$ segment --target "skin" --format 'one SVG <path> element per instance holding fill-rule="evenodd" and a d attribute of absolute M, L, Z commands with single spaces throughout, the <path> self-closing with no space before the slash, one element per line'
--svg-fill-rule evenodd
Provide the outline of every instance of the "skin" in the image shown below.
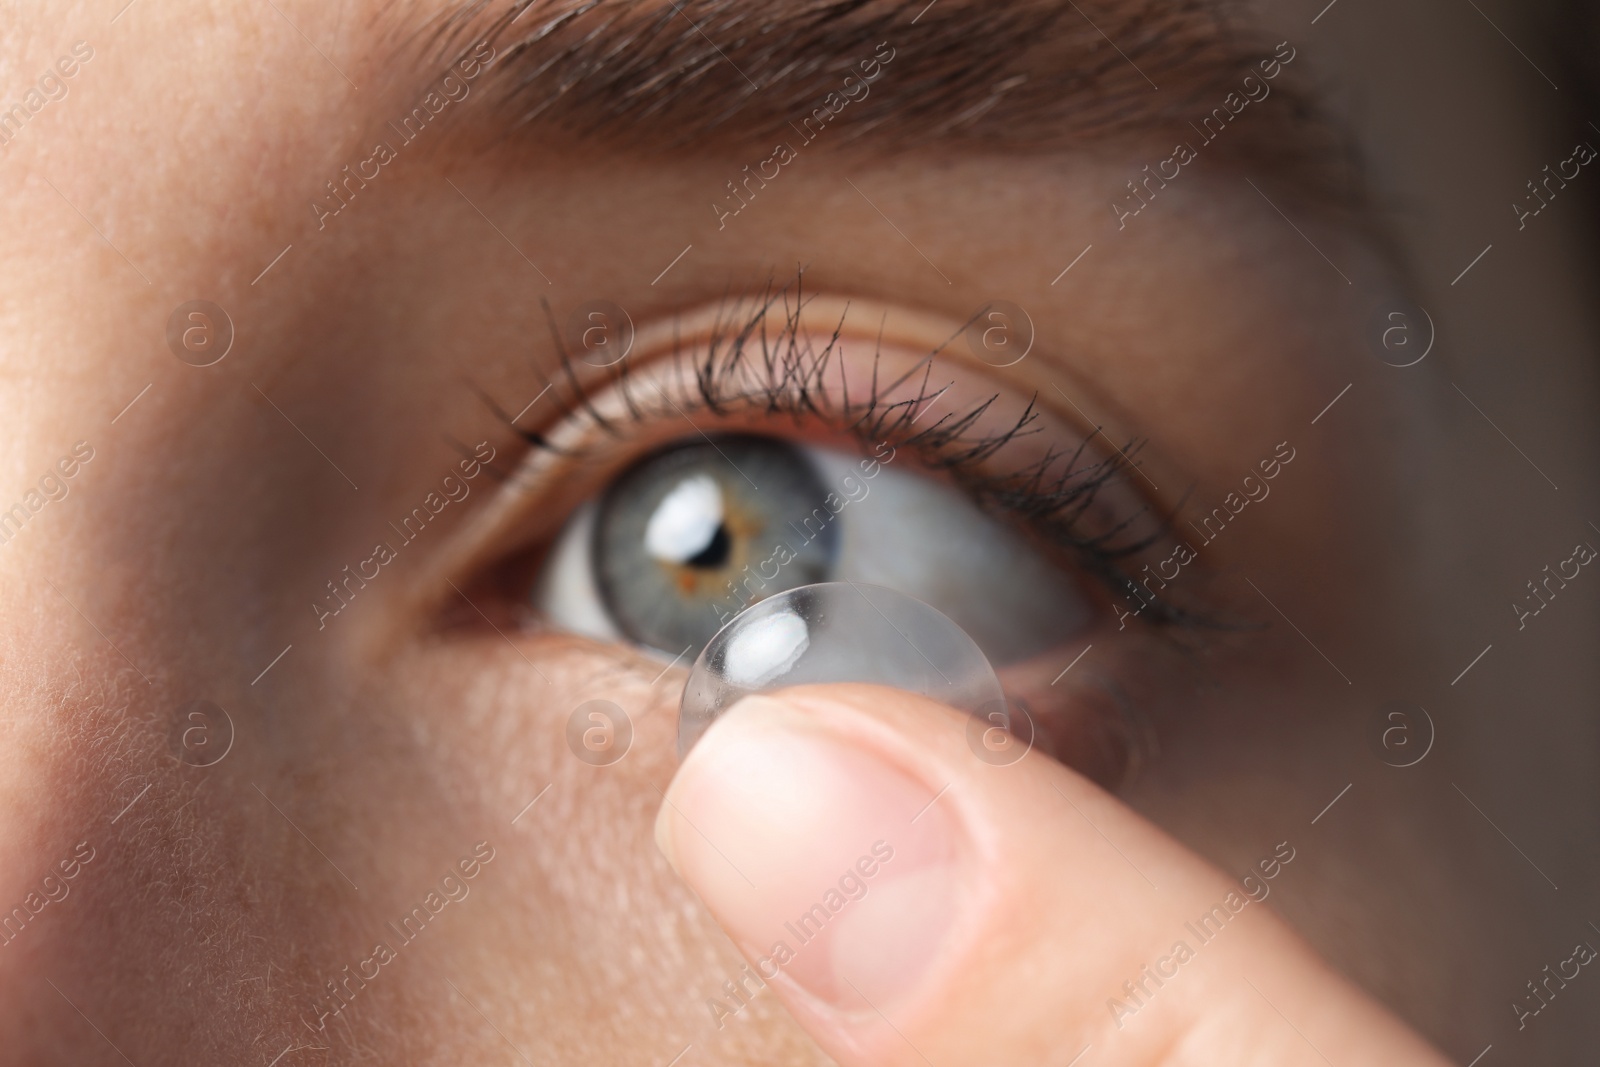
<path fill-rule="evenodd" d="M 1000 379 L 1015 406 L 1060 386 L 1113 440 L 1148 439 L 1141 459 L 1156 502 L 1217 501 L 1281 441 L 1297 450 L 1272 492 L 1206 550 L 1194 595 L 1248 627 L 1179 641 L 1121 631 L 1106 601 L 1081 670 L 1133 693 L 1159 749 L 1117 794 L 1034 752 L 1004 775 L 966 756 L 955 714 L 908 697 L 831 687 L 790 696 L 863 760 L 961 783 L 942 804 L 993 862 L 960 868 L 995 904 L 966 939 L 939 940 L 897 1019 L 933 1063 L 1093 1061 L 1132 1064 L 1469 1061 L 1489 1043 L 1510 1062 L 1569 1063 L 1598 1036 L 1581 977 L 1521 1030 L 1511 1004 L 1583 939 L 1596 848 L 1595 619 L 1583 577 L 1520 632 L 1506 603 L 1593 530 L 1592 276 L 1573 250 L 1581 188 L 1509 235 L 1503 203 L 1576 135 L 1550 118 L 1548 90 L 1471 12 L 1365 13 L 1341 4 L 1309 31 L 1303 11 L 1261 14 L 1329 77 L 1383 101 L 1358 132 L 1387 166 L 1376 177 L 1440 336 L 1438 352 L 1404 371 L 1373 359 L 1364 324 L 1401 275 L 1351 228 L 1290 207 L 1304 238 L 1229 169 L 1198 170 L 1118 232 L 1106 194 L 1166 147 L 1103 147 L 1042 159 L 929 158 L 820 147 L 719 238 L 706 200 L 750 155 L 717 149 L 659 160 L 545 138 L 536 159 L 423 145 L 322 232 L 307 225 L 306 195 L 358 154 L 354 134 L 391 102 L 368 7 L 285 2 L 244 17 L 230 5 L 141 3 L 126 12 L 7 5 L 6 96 L 81 38 L 96 55 L 0 159 L 0 407 L 10 418 L 0 503 L 18 499 L 82 439 L 95 455 L 1 552 L 0 908 L 20 904 L 84 840 L 94 856 L 0 953 L 0 1043 L 14 1063 L 595 1061 L 749 1063 L 919 1063 L 878 1025 L 840 1021 L 782 983 L 718 1029 L 705 1005 L 744 964 L 717 871 L 688 862 L 665 793 L 699 826 L 692 794 L 738 737 L 781 729 L 747 708 L 710 733 L 677 783 L 675 708 L 685 671 L 639 651 L 530 627 L 496 561 L 551 534 L 599 481 L 557 476 L 515 491 L 488 473 L 322 630 L 308 605 L 482 441 L 510 472 L 524 447 L 481 396 L 516 414 L 552 363 L 539 296 L 561 310 L 604 293 L 640 324 L 641 360 L 678 315 L 808 263 L 808 288 L 852 301 L 863 346 L 886 311 L 910 353 L 922 337 L 947 337 L 996 292 L 1033 311 L 1037 350 Z M 1297 853 L 1227 948 L 1204 957 L 1121 1029 L 1106 1000 L 1281 841 Z M 320 1030 L 314 1000 L 481 841 L 493 851 L 456 900 Z M 224 361 L 202 369 L 175 360 L 162 332 L 173 307 L 200 296 L 228 308 L 238 336 Z M 602 768 L 580 763 L 563 740 L 572 709 L 596 698 L 628 708 L 635 737 L 625 760 Z M 1437 738 L 1416 767 L 1386 767 L 1373 718 L 1392 698 L 1429 708 Z M 188 700 L 226 707 L 235 736 L 225 759 L 201 768 L 169 739 Z M 826 886 L 841 841 L 790 857 Z M 680 422 L 642 431 L 635 449 L 689 433 Z M 1495 249 L 1455 286 L 1449 280 L 1491 239 Z M 1461 38 L 1442 50 L 1425 44 L 1441 24 Z M 548 402 L 517 425 L 557 425 Z M 1448 84 L 1448 105 L 1411 88 Z"/>

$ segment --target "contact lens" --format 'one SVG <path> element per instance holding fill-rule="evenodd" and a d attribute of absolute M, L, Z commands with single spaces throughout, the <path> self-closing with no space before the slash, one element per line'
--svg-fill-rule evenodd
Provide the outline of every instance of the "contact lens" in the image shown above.
<path fill-rule="evenodd" d="M 757 602 L 730 620 L 707 644 L 692 667 L 682 698 L 678 735 L 679 756 L 684 757 L 710 725 L 740 698 L 753 693 L 802 684 L 851 682 L 879 684 L 919 693 L 983 719 L 1007 709 L 998 676 L 977 644 L 952 620 L 924 602 L 884 587 L 852 582 L 827 582 L 794 588 Z"/>

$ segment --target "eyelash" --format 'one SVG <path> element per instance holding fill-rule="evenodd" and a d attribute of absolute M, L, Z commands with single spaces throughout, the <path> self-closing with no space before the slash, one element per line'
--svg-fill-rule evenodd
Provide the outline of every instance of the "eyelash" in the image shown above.
<path fill-rule="evenodd" d="M 815 420 L 870 447 L 882 442 L 910 450 L 924 469 L 945 475 L 980 508 L 1012 517 L 1115 594 L 1141 596 L 1142 616 L 1155 626 L 1207 624 L 1210 620 L 1164 599 L 1150 600 L 1121 564 L 1170 539 L 1173 513 L 1155 515 L 1148 504 L 1092 536 L 1078 527 L 1125 457 L 1130 466 L 1142 442 L 1130 440 L 1118 458 L 1079 464 L 1099 428 L 1084 437 L 1070 453 L 1050 445 L 1043 457 L 1003 474 L 987 470 L 988 461 L 1013 440 L 1039 432 L 1037 393 L 1010 426 L 995 433 L 976 434 L 971 428 L 999 397 L 998 393 L 955 414 L 946 413 L 924 428 L 911 430 L 925 408 L 946 391 L 930 389 L 933 362 L 959 331 L 893 384 L 879 388 L 880 336 L 873 352 L 872 388 L 866 398 L 851 398 L 841 377 L 835 400 L 826 377 L 838 354 L 839 328 L 818 354 L 800 336 L 802 314 L 809 299 L 803 293 L 804 268 L 783 288 L 770 281 L 750 312 L 742 318 L 718 318 L 692 366 L 692 384 L 675 400 L 662 391 L 657 402 L 636 395 L 627 358 L 618 363 L 608 384 L 619 390 L 630 421 L 640 425 L 658 418 L 706 412 L 718 417 L 754 413 Z M 541 299 L 568 396 L 547 378 L 561 421 L 584 417 L 614 440 L 625 440 L 628 432 L 591 405 L 548 301 Z M 492 398 L 480 391 L 483 400 L 529 447 L 569 458 L 583 453 L 557 445 L 540 432 L 519 428 Z M 913 379 L 919 367 L 923 377 L 914 397 L 887 402 L 882 395 Z M 784 316 L 777 334 L 769 333 L 770 312 L 782 303 Z M 669 357 L 680 371 L 691 357 L 680 347 Z M 1135 527 L 1148 517 L 1154 528 L 1139 534 Z"/>

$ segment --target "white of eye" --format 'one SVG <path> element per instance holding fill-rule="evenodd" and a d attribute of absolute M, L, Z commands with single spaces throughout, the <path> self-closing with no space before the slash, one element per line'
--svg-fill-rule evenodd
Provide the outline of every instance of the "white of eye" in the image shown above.
<path fill-rule="evenodd" d="M 609 614 L 593 576 L 592 557 L 593 532 L 598 512 L 597 500 L 588 500 L 570 518 L 542 567 L 531 597 L 535 608 L 554 625 L 563 630 L 604 641 L 619 641 L 622 636 Z"/>
<path fill-rule="evenodd" d="M 727 646 L 723 673 L 727 680 L 736 686 L 757 689 L 786 673 L 794 666 L 810 646 L 810 634 L 806 621 L 793 611 L 785 611 L 766 618 L 762 618 L 736 633 Z"/>
<path fill-rule="evenodd" d="M 700 474 L 682 480 L 667 493 L 650 517 L 645 532 L 645 548 L 652 557 L 669 563 L 682 564 L 701 554 L 712 542 L 723 521 L 724 509 L 721 489 L 710 475 Z"/>
<path fill-rule="evenodd" d="M 888 587 L 932 605 L 962 627 L 997 665 L 1025 660 L 1056 647 L 1091 621 L 1095 610 L 1075 578 L 1043 554 L 1013 528 L 981 510 L 961 491 L 916 470 L 881 467 L 873 479 L 864 479 L 858 459 L 833 450 L 814 449 L 809 451 L 825 483 L 848 500 L 837 518 L 843 536 L 836 579 Z"/>

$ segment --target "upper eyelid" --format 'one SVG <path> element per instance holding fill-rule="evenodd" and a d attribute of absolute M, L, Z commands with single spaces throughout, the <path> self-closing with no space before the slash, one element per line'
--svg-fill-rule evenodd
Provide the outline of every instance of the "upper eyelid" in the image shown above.
<path fill-rule="evenodd" d="M 740 394 L 707 393 L 707 377 L 715 378 L 715 360 L 703 353 L 717 343 L 684 345 L 680 331 L 672 330 L 677 339 L 666 355 L 643 360 L 643 369 L 620 368 L 599 384 L 572 374 L 565 383 L 578 394 L 547 413 L 541 431 L 523 434 L 533 439 L 492 517 L 477 524 L 499 527 L 488 548 L 478 551 L 475 567 L 525 551 L 553 536 L 571 509 L 592 495 L 595 483 L 619 470 L 653 443 L 647 439 L 612 448 L 608 443 L 633 435 L 621 422 L 649 426 L 655 444 L 663 445 L 702 432 L 687 416 L 708 411 L 732 420 L 725 429 L 756 433 L 769 428 L 746 417 L 771 406 L 773 396 L 783 391 L 772 384 Z M 1022 434 L 1043 431 L 1044 410 L 1031 403 L 1000 434 L 962 436 L 974 424 L 957 409 L 929 420 L 946 423 L 959 454 L 955 459 L 912 441 L 924 431 L 901 435 L 895 446 L 914 448 L 919 466 L 944 474 L 978 504 L 1010 516 L 1013 523 L 1057 551 L 1074 550 L 1079 557 L 1070 561 L 1114 592 L 1129 582 L 1115 560 L 1143 546 L 1124 540 L 1106 547 L 1087 537 L 1068 544 L 1047 520 L 1079 500 L 1087 510 L 1108 486 L 1123 504 L 1122 526 L 1154 512 L 1141 492 L 1125 483 L 1108 454 L 1088 447 L 1098 431 L 1084 429 L 1059 416 L 1053 440 L 1070 433 L 1077 439 L 1070 448 L 1052 448 L 1058 458 L 1068 453 L 1101 457 L 1099 463 L 1070 463 L 1056 469 L 1056 484 L 1044 478 L 1026 490 L 1017 484 L 1027 468 L 989 474 L 988 456 Z M 823 391 L 791 393 L 792 404 L 771 411 L 800 419 L 812 417 L 867 444 L 882 436 L 872 430 L 910 425 L 928 398 L 942 394 L 950 386 L 930 387 L 924 381 L 911 396 L 917 403 L 887 403 L 880 418 L 852 425 Z M 755 344 L 760 332 L 722 307 L 713 316 L 724 327 L 713 338 L 743 337 L 741 345 L 722 345 L 720 351 L 736 367 L 752 367 L 794 386 L 781 361 L 768 365 L 774 350 L 785 351 L 782 337 L 761 336 L 762 355 L 757 365 L 741 349 Z M 529 500 L 519 486 L 531 479 L 558 486 L 553 501 L 548 493 Z M 680 392 L 646 404 L 664 374 Z M 806 353 L 790 354 L 790 364 L 826 371 Z M 858 394 L 849 401 L 856 412 L 873 410 L 872 397 Z M 969 406 L 967 416 L 987 409 L 992 396 Z M 561 440 L 549 441 L 552 418 Z M 536 522 L 517 521 L 532 517 L 535 501 L 540 505 Z M 1145 535 L 1151 541 L 1160 535 L 1160 528 Z M 1127 507 L 1129 497 L 1144 505 Z M 871 357 L 876 368 L 881 349 Z"/>
<path fill-rule="evenodd" d="M 992 301 L 961 320 L 891 304 L 875 304 L 862 313 L 863 302 L 828 292 L 804 292 L 805 269 L 782 288 L 769 281 L 764 291 L 700 305 L 639 323 L 630 360 L 600 369 L 579 364 L 566 349 L 549 304 L 544 305 L 556 351 L 557 371 L 541 373 L 540 384 L 551 388 L 562 419 L 582 409 L 590 392 L 619 383 L 626 392 L 630 368 L 676 358 L 696 364 L 700 377 L 721 377 L 717 363 L 738 359 L 754 395 L 778 397 L 773 412 L 805 407 L 805 396 L 777 396 L 786 390 L 832 392 L 856 417 L 870 416 L 860 436 L 870 439 L 892 430 L 896 423 L 930 425 L 921 412 L 940 402 L 931 422 L 951 423 L 950 412 L 940 398 L 954 375 L 988 380 L 987 394 L 1031 395 L 1040 413 L 1081 430 L 1086 437 L 1102 431 L 1105 440 L 1133 441 L 1135 418 L 1080 373 L 1066 354 L 1043 351 L 1019 366 L 1000 367 L 967 354 L 959 340 Z M 885 398 L 900 384 L 892 374 L 846 389 L 834 371 L 860 361 L 861 346 L 871 347 L 874 368 L 878 354 L 889 350 L 920 353 L 923 361 L 901 366 L 896 375 L 928 369 L 928 384 L 911 395 L 901 394 L 877 407 L 865 402 L 872 391 Z M 703 399 L 713 410 L 728 394 L 711 398 L 687 392 L 672 398 L 681 411 L 699 407 Z M 1165 456 L 1157 456 L 1160 475 L 1178 481 L 1193 481 Z M 663 403 L 652 389 L 633 391 L 636 407 Z M 1095 411 L 1093 419 L 1057 382 L 1065 375 L 1073 395 Z M 541 430 L 519 431 L 530 443 L 538 444 Z M 777 374 L 758 363 L 786 363 Z M 509 415 L 491 401 L 490 405 L 509 424 Z"/>
<path fill-rule="evenodd" d="M 932 440 L 959 441 L 973 450 L 996 449 L 1038 420 L 1035 397 L 1013 425 L 987 438 L 967 436 L 969 428 L 995 398 L 976 401 L 966 412 L 943 411 L 913 432 L 913 428 L 950 386 L 935 387 L 944 374 L 936 365 L 960 331 L 946 332 L 924 357 L 881 379 L 879 374 L 887 312 L 874 335 L 871 380 L 849 387 L 852 365 L 844 347 L 849 301 L 821 301 L 821 329 L 805 317 L 820 298 L 803 296 L 799 280 L 790 287 L 768 289 L 757 298 L 727 302 L 700 314 L 686 344 L 683 317 L 673 318 L 666 329 L 658 331 L 671 345 L 644 366 L 673 361 L 671 380 L 684 386 L 675 398 L 658 383 L 636 388 L 630 365 L 624 359 L 604 385 L 617 392 L 628 414 L 637 422 L 653 406 L 687 419 L 689 412 L 707 410 L 719 415 L 736 406 L 792 416 L 826 415 L 846 424 L 861 440 L 871 442 L 898 436 L 906 443 L 921 446 Z M 586 415 L 606 432 L 614 432 L 608 417 L 593 408 L 590 392 L 555 329 L 553 315 L 546 304 L 557 346 L 565 392 L 557 389 L 556 402 L 563 420 Z M 519 431 L 531 446 L 563 450 L 538 431 Z M 910 395 L 895 395 L 909 382 L 916 391 Z M 775 310 L 781 311 L 775 328 L 770 325 Z"/>

